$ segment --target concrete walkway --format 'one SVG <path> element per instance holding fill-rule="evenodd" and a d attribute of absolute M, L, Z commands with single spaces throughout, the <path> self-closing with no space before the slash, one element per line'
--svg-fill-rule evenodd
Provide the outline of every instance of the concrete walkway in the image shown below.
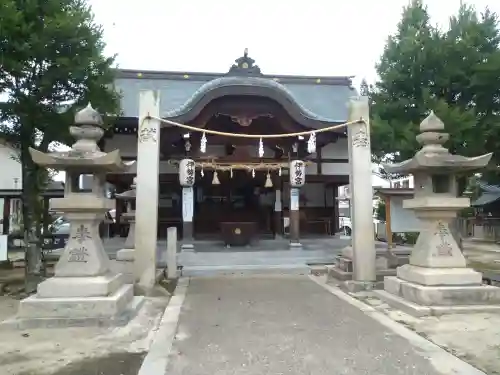
<path fill-rule="evenodd" d="M 423 350 L 421 342 L 418 350 L 415 343 L 383 325 L 344 299 L 338 297 L 311 280 L 308 276 L 290 275 L 255 275 L 251 276 L 229 276 L 191 279 L 181 310 L 178 329 L 169 356 L 166 375 L 224 375 L 228 374 L 249 375 L 307 374 L 322 375 L 350 374 L 355 375 L 464 374 L 473 375 L 481 373 L 464 364 L 464 369 L 458 369 L 463 362 L 440 350 L 437 356 Z M 419 337 L 414 341 L 427 341 Z"/>

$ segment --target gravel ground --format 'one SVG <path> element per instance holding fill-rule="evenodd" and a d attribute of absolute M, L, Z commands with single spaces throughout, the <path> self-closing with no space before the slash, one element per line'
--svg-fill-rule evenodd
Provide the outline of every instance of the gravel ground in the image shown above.
<path fill-rule="evenodd" d="M 491 313 L 475 314 L 456 314 L 437 317 L 430 317 L 416 318 L 398 310 L 392 308 L 376 297 L 360 298 L 366 303 L 374 307 L 394 320 L 404 325 L 458 357 L 490 375 L 500 375 L 500 315 Z"/>
<path fill-rule="evenodd" d="M 164 310 L 168 302 L 168 298 L 148 298 L 136 317 L 124 327 L 108 328 L 89 327 L 85 328 L 67 328 L 37 329 L 22 331 L 4 329 L 0 331 L 0 375 L 136 375 L 145 354 L 148 350 Z M 17 311 L 17 300 L 5 296 L 0 298 L 0 318 L 9 317 Z"/>
<path fill-rule="evenodd" d="M 146 353 L 113 353 L 104 357 L 94 358 L 89 358 L 71 363 L 50 375 L 137 375 L 138 372 Z M 38 375 L 38 372 L 28 371 L 30 372 L 23 372 L 17 375 Z"/>

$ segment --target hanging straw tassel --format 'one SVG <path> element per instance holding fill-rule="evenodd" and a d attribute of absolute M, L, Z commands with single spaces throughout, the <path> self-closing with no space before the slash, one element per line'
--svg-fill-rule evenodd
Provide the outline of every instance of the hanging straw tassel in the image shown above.
<path fill-rule="evenodd" d="M 262 139 L 261 137 L 259 141 L 258 154 L 261 159 L 264 155 L 264 148 Z"/>
<path fill-rule="evenodd" d="M 268 171 L 266 178 L 265 184 L 264 186 L 265 188 L 269 188 L 273 187 L 273 185 L 270 174 Z"/>
<path fill-rule="evenodd" d="M 311 133 L 309 140 L 308 138 L 307 147 L 308 153 L 312 153 L 316 152 L 316 135 L 315 133 Z"/>
<path fill-rule="evenodd" d="M 202 137 L 200 143 L 200 151 L 205 154 L 207 145 L 207 140 L 205 132 L 203 132 Z"/>
<path fill-rule="evenodd" d="M 216 170 L 214 170 L 213 176 L 212 185 L 219 185 L 220 183 L 220 182 L 218 178 L 218 174 Z"/>

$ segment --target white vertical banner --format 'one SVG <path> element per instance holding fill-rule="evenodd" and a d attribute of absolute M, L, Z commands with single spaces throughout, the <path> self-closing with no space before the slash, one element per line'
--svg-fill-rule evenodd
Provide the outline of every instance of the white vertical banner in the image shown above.
<path fill-rule="evenodd" d="M 193 220 L 194 208 L 194 195 L 193 188 L 191 187 L 183 187 L 182 190 L 182 205 L 183 221 L 186 222 L 192 222 Z"/>
<path fill-rule="evenodd" d="M 290 210 L 294 211 L 298 211 L 299 209 L 299 188 L 291 188 L 290 191 Z"/>
<path fill-rule="evenodd" d="M 7 251 L 8 247 L 8 236 L 6 235 L 0 235 L 0 261 L 7 261 L 8 259 L 8 255 Z"/>
<path fill-rule="evenodd" d="M 281 212 L 282 210 L 281 192 L 281 190 L 276 190 L 275 193 L 275 200 L 274 211 L 277 212 Z"/>

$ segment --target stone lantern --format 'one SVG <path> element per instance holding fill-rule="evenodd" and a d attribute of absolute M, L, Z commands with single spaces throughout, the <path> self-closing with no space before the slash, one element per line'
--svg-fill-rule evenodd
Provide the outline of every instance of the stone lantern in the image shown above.
<path fill-rule="evenodd" d="M 454 311 L 454 306 L 458 306 L 462 309 L 472 308 L 477 309 L 478 305 L 495 304 L 500 303 L 500 288 L 482 285 L 482 274 L 466 267 L 466 261 L 450 230 L 450 223 L 456 216 L 458 211 L 470 205 L 469 198 L 457 197 L 457 187 L 456 176 L 458 172 L 471 172 L 485 167 L 491 158 L 492 153 L 472 158 L 451 154 L 443 145 L 450 136 L 444 132 L 444 123 L 432 112 L 421 124 L 417 141 L 423 146 L 413 158 L 400 163 L 383 166 L 389 173 L 412 174 L 414 178 L 414 197 L 403 202 L 403 208 L 415 210 L 415 215 L 421 220 L 423 228 L 412 251 L 409 263 L 398 268 L 396 277 L 386 277 L 384 283 L 384 291 L 378 291 L 379 295 L 390 304 L 394 303 L 416 315 L 436 314 Z"/>
<path fill-rule="evenodd" d="M 130 316 L 132 312 L 140 306 L 141 297 L 133 297 L 133 285 L 125 284 L 123 275 L 110 271 L 110 263 L 99 234 L 98 227 L 106 212 L 114 208 L 114 201 L 105 197 L 105 175 L 109 172 L 126 172 L 133 163 L 124 164 L 118 150 L 109 153 L 101 152 L 97 143 L 104 134 L 102 119 L 99 113 L 89 105 L 75 115 L 75 125 L 70 127 L 70 133 L 77 140 L 69 151 L 45 153 L 30 148 L 30 152 L 34 162 L 43 167 L 66 172 L 64 198 L 50 199 L 50 209 L 64 213 L 71 225 L 69 239 L 59 260 L 55 267 L 55 276 L 39 284 L 36 294 L 21 301 L 18 316 L 23 321 L 28 321 L 30 325 L 37 324 L 69 324 L 68 321 L 77 321 L 81 324 L 117 324 Z M 93 183 L 91 192 L 79 190 L 79 179 L 81 175 L 93 175 Z"/>
<path fill-rule="evenodd" d="M 136 177 L 134 177 L 133 181 L 130 187 L 130 189 L 122 193 L 116 194 L 116 198 L 122 200 L 126 202 L 127 208 L 126 212 L 122 214 L 124 220 L 129 223 L 129 229 L 127 237 L 125 242 L 124 249 L 135 249 L 135 210 L 136 188 Z"/>

